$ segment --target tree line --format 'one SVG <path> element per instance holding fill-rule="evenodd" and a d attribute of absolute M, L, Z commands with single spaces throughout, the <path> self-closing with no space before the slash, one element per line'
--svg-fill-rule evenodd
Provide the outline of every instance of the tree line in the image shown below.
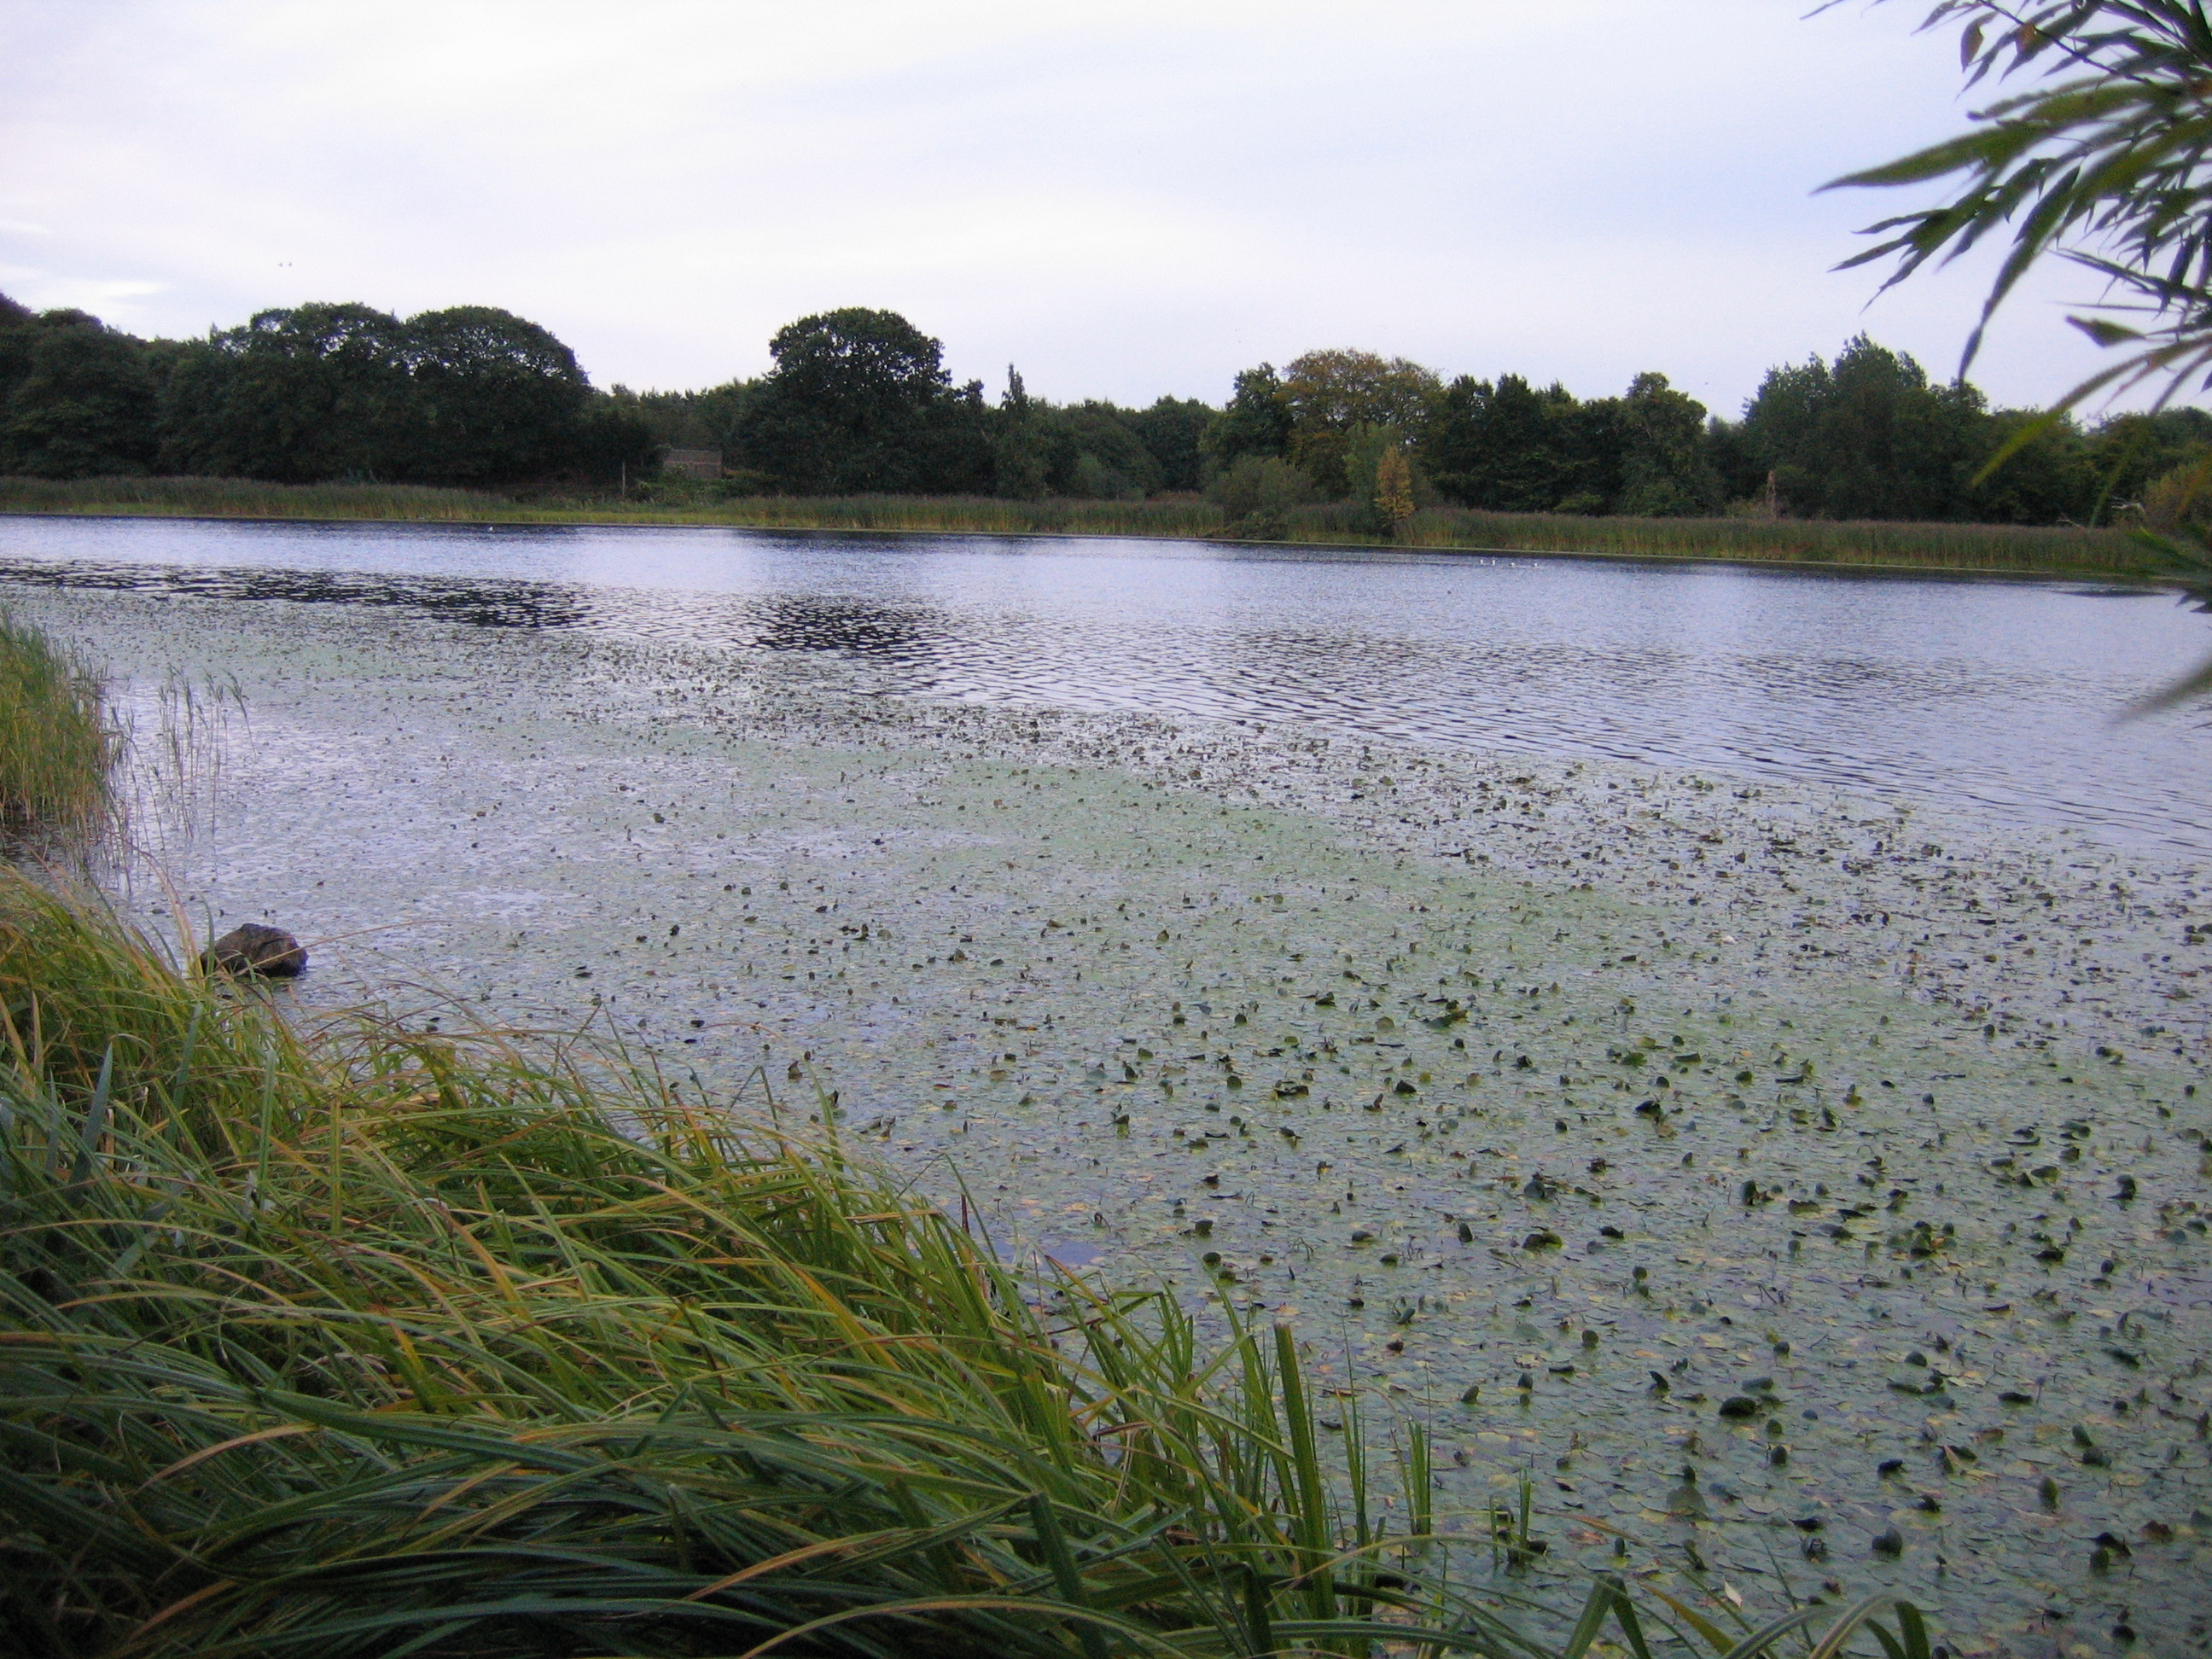
<path fill-rule="evenodd" d="M 850 308 L 800 319 L 774 337 L 769 373 L 695 392 L 614 392 L 668 445 L 720 451 L 729 467 L 723 492 L 991 494 L 1013 497 L 1127 498 L 1204 489 L 1258 534 L 1304 501 L 1346 501 L 1372 515 L 1379 527 L 1431 501 L 1506 511 L 1696 517 L 1729 512 L 1825 518 L 2044 524 L 2104 522 L 2212 447 L 2212 416 L 2193 409 L 2048 423 L 1988 479 L 1978 477 L 1998 450 L 2040 418 L 2035 410 L 1993 409 L 1972 385 L 1934 381 L 1914 359 L 1860 337 L 1834 357 L 1775 367 L 1737 419 L 1717 418 L 1656 372 L 1638 374 L 1622 396 L 1589 399 L 1508 373 L 1489 381 L 1358 350 L 1322 350 L 1239 373 L 1224 406 L 1165 397 L 1140 410 L 1096 399 L 1059 405 L 1030 396 L 1016 368 L 994 401 L 978 380 L 956 386 L 943 367 L 941 344 L 894 313 Z"/>
<path fill-rule="evenodd" d="M 1264 535 L 1301 502 L 1346 502 L 1381 529 L 1431 502 L 1510 512 L 1698 517 L 1727 512 L 1841 519 L 2097 523 L 2154 493 L 2158 481 L 2212 453 L 2212 416 L 2195 409 L 2043 423 L 2034 411 L 1993 409 L 1971 384 L 1933 380 L 1912 358 L 1860 337 L 1836 356 L 1773 368 L 1737 419 L 1717 418 L 1656 371 L 1637 375 L 1621 396 L 1586 399 L 1510 373 L 1486 380 L 1354 349 L 1321 350 L 1238 373 L 1224 405 L 1165 397 L 1140 410 L 1097 399 L 1060 404 L 1031 396 L 1014 368 L 997 396 L 946 371 L 941 343 L 894 312 L 850 307 L 798 319 L 775 334 L 767 374 L 685 393 L 593 388 L 568 348 L 540 325 L 493 307 L 455 307 L 403 319 L 362 305 L 319 303 L 270 311 L 196 341 L 139 340 L 77 310 L 33 313 L 0 295 L 0 471 L 64 477 L 170 472 L 304 483 L 338 479 L 503 489 L 596 487 L 646 478 L 668 447 L 720 451 L 725 476 L 705 485 L 671 480 L 647 489 L 814 495 L 877 493 L 1110 499 L 1205 491 L 1250 532 Z M 1979 477 L 1992 455 L 2033 427 L 2026 442 L 1989 478 Z"/>
<path fill-rule="evenodd" d="M 58 477 L 161 474 L 238 477 L 292 483 L 340 479 L 491 489 L 550 480 L 599 482 L 653 465 L 659 446 L 647 425 L 591 385 L 569 349 L 541 326 L 500 309 L 463 306 L 403 319 L 362 305 L 320 303 L 258 313 L 245 325 L 187 341 L 137 339 L 79 310 L 34 313 L 0 295 L 0 471 Z"/>

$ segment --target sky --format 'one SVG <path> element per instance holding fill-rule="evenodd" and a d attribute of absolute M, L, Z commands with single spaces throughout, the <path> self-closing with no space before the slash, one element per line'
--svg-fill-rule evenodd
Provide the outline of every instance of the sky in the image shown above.
<path fill-rule="evenodd" d="M 1833 270 L 1905 196 L 1817 187 L 1958 130 L 1967 118 L 1954 36 L 1916 34 L 1926 0 L 1850 1 L 1808 15 L 1816 0 L 0 0 L 0 290 L 33 307 L 77 306 L 140 335 L 191 336 L 304 300 L 359 301 L 403 314 L 462 303 L 501 306 L 552 329 L 601 386 L 696 388 L 764 371 L 776 327 L 842 305 L 895 309 L 945 343 L 948 368 L 997 392 L 1013 362 L 1035 395 L 1145 404 L 1163 394 L 1224 401 L 1237 369 L 1325 347 L 1355 347 L 1486 378 L 1508 371 L 1600 397 L 1656 368 L 1721 415 L 1736 415 L 1771 365 L 1832 354 L 1861 331 L 1953 374 L 1989 274 L 1978 262 L 1881 293 L 1875 271 Z M 2051 401 L 2101 361 L 2063 319 L 2095 287 L 2063 267 L 2035 279 L 2003 312 L 1972 377 L 1999 404 Z"/>

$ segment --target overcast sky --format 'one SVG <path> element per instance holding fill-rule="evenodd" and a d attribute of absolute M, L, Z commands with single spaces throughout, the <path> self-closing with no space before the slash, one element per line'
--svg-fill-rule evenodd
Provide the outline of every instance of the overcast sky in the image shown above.
<path fill-rule="evenodd" d="M 1649 368 L 1731 416 L 1773 362 L 1832 353 L 1862 328 L 1948 375 L 1974 315 L 1981 270 L 1923 278 L 1879 299 L 1869 271 L 1832 272 L 1863 224 L 1906 204 L 1892 194 L 1813 192 L 1825 180 L 1950 132 L 1965 119 L 1954 37 L 1915 36 L 1923 0 L 1808 11 L 1813 0 L 0 0 L 0 289 L 33 307 L 80 306 L 141 334 L 189 335 L 307 299 L 356 300 L 404 313 L 464 302 L 504 306 L 554 330 L 601 385 L 693 388 L 762 371 L 773 330 L 805 313 L 853 304 L 896 309 L 944 341 L 953 372 L 1000 387 L 1010 360 L 1048 398 L 1225 397 L 1237 368 L 1324 346 L 1355 346 L 1486 377 L 1508 370 L 1603 396 Z M 2086 278 L 2058 272 L 2012 305 L 1973 376 L 2000 403 L 2051 399 L 2098 360 L 2058 307 L 2092 293 Z"/>

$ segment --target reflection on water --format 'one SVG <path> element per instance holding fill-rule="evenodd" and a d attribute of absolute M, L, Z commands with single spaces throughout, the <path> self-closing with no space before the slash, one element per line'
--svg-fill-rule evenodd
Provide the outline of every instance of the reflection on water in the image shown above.
<path fill-rule="evenodd" d="M 795 535 L 729 531 L 313 525 L 0 519 L 0 580 L 261 600 L 380 605 L 479 626 L 579 630 L 755 653 L 809 653 L 839 662 L 855 691 L 1296 724 L 1331 735 L 1682 764 L 1975 805 L 2014 822 L 2076 824 L 2125 844 L 2212 849 L 2203 805 L 2212 778 L 2212 743 L 2187 715 L 2117 723 L 2115 711 L 2190 665 L 2212 640 L 2194 617 L 2157 599 L 2111 589 L 1437 554 L 1384 555 L 1122 541 Z"/>

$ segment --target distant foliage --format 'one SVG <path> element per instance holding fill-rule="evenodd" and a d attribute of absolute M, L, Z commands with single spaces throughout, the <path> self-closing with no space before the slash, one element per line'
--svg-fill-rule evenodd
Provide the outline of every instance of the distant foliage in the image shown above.
<path fill-rule="evenodd" d="M 1317 496 L 1312 479 L 1279 457 L 1247 454 L 1214 477 L 1206 495 L 1221 510 L 1224 520 L 1223 535 L 1234 538 L 1264 540 L 1282 539 L 1287 535 L 1292 510 Z"/>
<path fill-rule="evenodd" d="M 988 492 L 994 479 L 991 436 L 979 382 L 955 388 L 942 366 L 942 345 L 895 313 L 851 307 L 802 319 L 780 330 L 769 344 L 775 367 L 757 388 L 740 439 L 742 459 L 782 494 Z"/>
<path fill-rule="evenodd" d="M 1213 471 L 1227 470 L 1243 457 L 1282 457 L 1289 445 L 1292 419 L 1279 376 L 1272 364 L 1264 362 L 1235 375 L 1233 394 L 1226 408 L 1207 426 L 1200 441 L 1202 452 Z"/>
<path fill-rule="evenodd" d="M 228 476 L 287 483 L 350 481 L 501 488 L 556 477 L 609 477 L 651 463 L 654 446 L 647 428 L 594 392 L 569 349 L 544 328 L 503 311 L 471 306 L 401 319 L 362 305 L 319 303 L 259 313 L 247 323 L 197 341 L 142 343 L 74 311 L 32 315 L 12 302 L 0 307 L 0 469 L 53 478 L 163 473 Z"/>
<path fill-rule="evenodd" d="M 1417 509 L 1411 468 L 1404 450 L 1395 443 L 1382 450 L 1376 459 L 1372 500 L 1376 510 L 1388 533 L 1395 535 L 1399 526 L 1412 518 Z"/>
<path fill-rule="evenodd" d="M 996 399 L 946 371 L 943 343 L 896 312 L 854 307 L 801 318 L 775 333 L 769 374 L 692 392 L 594 390 L 568 348 L 540 325 L 494 307 L 462 307 L 404 319 L 356 303 L 273 309 L 200 340 L 140 342 L 76 311 L 34 314 L 0 296 L 0 471 L 59 480 L 151 475 L 532 493 L 623 489 L 635 503 L 687 510 L 745 498 L 921 496 L 1099 503 L 1236 499 L 1224 511 L 1243 534 L 1276 535 L 1290 507 L 1334 504 L 1346 533 L 1382 537 L 1414 512 L 1441 505 L 1492 513 L 1697 520 L 1723 513 L 1806 519 L 2087 526 L 2130 521 L 2154 483 L 2212 452 L 2212 416 L 2185 409 L 2083 424 L 1989 406 L 1971 385 L 1934 381 L 1914 359 L 1859 337 L 1834 357 L 1776 366 L 1737 418 L 1717 418 L 1656 370 L 1637 374 L 1621 396 L 1589 398 L 1513 373 L 1449 380 L 1406 358 L 1340 347 L 1238 372 L 1225 407 L 1166 396 L 1139 410 L 1096 398 L 1058 404 L 1032 394 L 1014 365 Z M 721 465 L 663 475 L 656 463 L 666 449 L 711 452 Z M 1382 506 L 1377 468 L 1394 453 L 1406 469 Z"/>
<path fill-rule="evenodd" d="M 1347 462 L 1362 431 L 1383 433 L 1400 443 L 1410 442 L 1426 427 L 1443 388 L 1434 372 L 1402 358 L 1386 358 L 1362 350 L 1332 349 L 1306 353 L 1285 368 L 1280 397 L 1291 416 L 1285 455 L 1333 498 L 1365 499 L 1364 480 L 1347 470 Z"/>
<path fill-rule="evenodd" d="M 1012 500 L 1040 500 L 1047 494 L 1046 455 L 1036 407 L 1029 398 L 1018 369 L 1009 364 L 1007 388 L 1000 401 L 1000 419 L 994 452 L 996 494 Z"/>
<path fill-rule="evenodd" d="M 1965 491 L 1982 451 L 1983 400 L 1971 387 L 1932 386 L 1917 362 L 1860 337 L 1850 342 L 1832 367 L 1815 356 L 1804 364 L 1771 369 L 1746 413 L 1744 430 L 1754 454 L 1773 472 L 1784 506 L 1801 515 L 1856 519 L 1940 520 L 1962 516 Z"/>
<path fill-rule="evenodd" d="M 58 311 L 36 317 L 0 295 L 0 471 L 63 477 L 143 473 L 150 469 L 157 453 L 156 384 L 140 344 L 79 311 Z"/>

